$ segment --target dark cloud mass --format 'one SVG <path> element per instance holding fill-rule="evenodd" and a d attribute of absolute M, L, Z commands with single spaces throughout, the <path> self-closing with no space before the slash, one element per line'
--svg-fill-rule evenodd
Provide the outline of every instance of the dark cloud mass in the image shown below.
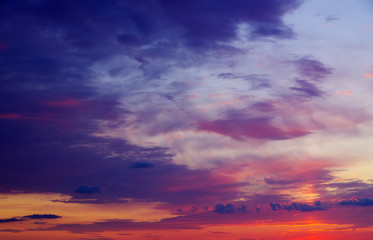
<path fill-rule="evenodd" d="M 38 219 L 54 219 L 61 218 L 61 216 L 53 214 L 31 214 L 33 215 L 29 215 L 21 217 L 16 217 L 5 219 L 0 219 L 0 223 L 18 222 L 23 221 Z"/>
<path fill-rule="evenodd" d="M 365 198 L 355 198 L 351 200 L 344 200 L 339 203 L 340 205 L 349 206 L 373 206 L 373 199 Z"/>
<path fill-rule="evenodd" d="M 226 205 L 222 204 L 220 204 L 220 203 L 216 205 L 214 211 L 212 211 L 218 213 L 223 214 L 228 213 L 226 214 L 231 214 L 235 212 L 234 206 L 232 204 L 228 203 Z"/>
<path fill-rule="evenodd" d="M 303 203 L 296 203 L 286 204 L 274 203 L 270 203 L 270 206 L 271 210 L 275 211 L 280 210 L 292 211 L 295 210 L 295 211 L 308 212 L 324 210 L 328 210 L 320 204 L 322 203 L 320 202 L 315 202 L 314 205 L 311 205 Z"/>
<path fill-rule="evenodd" d="M 286 0 L 277 2 L 268 0 L 255 0 L 251 1 L 239 0 L 229 1 L 225 0 L 219 1 L 206 0 L 202 1 L 183 1 L 161 0 L 160 2 L 166 13 L 167 17 L 177 24 L 181 32 L 184 32 L 188 44 L 195 46 L 205 46 L 212 42 L 231 40 L 236 37 L 236 32 L 237 24 L 244 23 L 250 24 L 251 28 L 251 38 L 268 37 L 289 38 L 294 35 L 291 29 L 282 22 L 281 17 L 286 13 L 297 8 L 300 4 L 300 1 Z"/>
<path fill-rule="evenodd" d="M 6 219 L 0 219 L 0 223 L 4 223 L 15 222 L 23 221 L 23 219 L 21 218 L 10 218 Z"/>
<path fill-rule="evenodd" d="M 62 217 L 54 214 L 34 214 L 32 215 L 28 215 L 23 217 L 23 218 L 36 219 L 53 219 L 60 218 Z"/>
<path fill-rule="evenodd" d="M 71 201 L 97 203 L 113 202 L 125 197 L 184 204 L 192 201 L 208 201 L 217 197 L 226 200 L 235 195 L 242 183 L 232 183 L 228 178 L 214 174 L 208 170 L 190 170 L 186 166 L 173 164 L 168 149 L 158 147 L 146 148 L 130 144 L 124 139 L 97 136 L 105 130 L 112 129 L 126 123 L 126 119 L 132 112 L 123 107 L 121 101 L 122 95 L 106 92 L 94 84 L 101 74 L 93 69 L 96 63 L 104 63 L 115 54 L 125 56 L 138 64 L 133 70 L 154 76 L 146 68 L 149 56 L 164 57 L 164 51 L 154 51 L 157 47 L 168 46 L 167 51 L 177 48 L 178 44 L 211 48 L 217 47 L 217 42 L 227 42 L 235 38 L 237 23 L 261 23 L 280 28 L 284 26 L 281 17 L 299 5 L 297 1 L 282 1 L 276 4 L 269 1 L 219 1 L 177 1 L 127 1 L 28 1 L 2 1 L 0 5 L 0 27 L 1 47 L 0 69 L 1 80 L 0 99 L 0 149 L 2 153 L 0 173 L 0 193 L 14 192 L 61 193 L 71 195 Z M 270 15 L 264 16 L 256 14 L 258 10 L 269 11 Z M 119 71 L 113 67 L 107 71 L 112 77 Z M 192 188 L 196 182 L 204 182 L 198 187 Z M 124 96 L 132 90 L 123 88 Z M 172 95 L 161 95 L 172 101 Z M 119 65 L 127 70 L 126 63 Z"/>

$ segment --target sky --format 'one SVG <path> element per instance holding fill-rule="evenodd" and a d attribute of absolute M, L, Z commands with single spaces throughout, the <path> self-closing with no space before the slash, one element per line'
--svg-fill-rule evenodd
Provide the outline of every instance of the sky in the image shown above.
<path fill-rule="evenodd" d="M 72 1 L 52 0 L 2 0 L 0 7 L 0 238 L 10 240 L 52 239 L 97 240 L 214 240 L 218 239 L 241 240 L 373 240 L 373 58 L 373 2 L 369 0 L 83 0 Z"/>

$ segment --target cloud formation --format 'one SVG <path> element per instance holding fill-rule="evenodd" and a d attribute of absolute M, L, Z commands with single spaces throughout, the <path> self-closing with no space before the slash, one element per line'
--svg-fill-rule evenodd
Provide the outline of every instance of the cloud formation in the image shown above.
<path fill-rule="evenodd" d="M 373 199 L 365 198 L 353 198 L 355 199 L 348 200 L 344 200 L 338 203 L 341 205 L 348 206 L 373 206 Z"/>
<path fill-rule="evenodd" d="M 241 141 L 247 138 L 263 139 L 268 140 L 283 140 L 300 137 L 301 137 L 306 135 L 310 133 L 301 129 L 283 129 L 273 126 L 270 118 L 263 117 L 263 118 L 236 119 L 220 119 L 213 121 L 208 122 L 206 121 L 201 121 L 199 124 L 200 128 L 207 131 L 216 133 L 228 136 L 236 140 L 240 140 Z"/>
<path fill-rule="evenodd" d="M 82 239 L 110 239 L 114 237 L 94 233 L 115 231 L 124 236 L 128 230 L 135 232 L 128 238 L 177 238 L 178 231 L 190 230 L 208 239 L 229 234 L 236 239 L 246 239 L 233 231 L 218 231 L 212 228 L 260 224 L 271 229 L 268 224 L 297 227 L 294 223 L 309 224 L 307 216 L 314 215 L 323 230 L 330 230 L 328 224 L 340 224 L 358 228 L 369 228 L 373 223 L 359 211 L 371 212 L 373 186 L 368 180 L 371 153 L 369 149 L 372 116 L 369 101 L 371 87 L 368 80 L 372 75 L 369 51 L 371 39 L 362 29 L 370 29 L 367 14 L 359 8 L 363 3 L 347 5 L 342 0 L 337 17 L 326 3 L 298 0 L 177 0 L 83 0 L 79 1 L 5 0 L 0 2 L 0 195 L 0 201 L 6 205 L 17 196 L 29 196 L 37 206 L 39 199 L 33 195 L 64 196 L 58 199 L 45 197 L 62 208 L 59 214 L 31 214 L 25 205 L 17 209 L 17 214 L 5 215 L 0 221 L 5 228 L 0 231 L 6 237 L 14 233 L 24 236 L 29 232 L 46 231 L 45 235 L 60 231 Z M 103 209 L 100 216 L 70 213 L 60 221 L 63 210 L 79 204 L 82 210 L 89 208 Z M 120 216 L 102 212 L 109 208 L 132 207 L 139 213 L 127 212 Z M 300 238 L 296 230 L 277 234 L 285 239 Z M 139 208 L 150 208 L 158 213 L 140 219 L 144 211 Z M 324 25 L 343 18 L 343 26 L 332 28 Z M 158 234 L 157 230 L 172 231 L 174 235 Z M 352 12 L 359 12 L 363 18 L 351 17 Z M 61 224 L 49 225 L 54 220 Z"/>
<path fill-rule="evenodd" d="M 31 214 L 33 215 L 29 215 L 21 217 L 16 217 L 5 219 L 0 219 L 0 223 L 4 223 L 17 222 L 30 220 L 39 219 L 54 219 L 61 218 L 61 216 L 53 214 Z"/>
<path fill-rule="evenodd" d="M 331 68 L 326 67 L 324 64 L 317 60 L 306 57 L 293 61 L 297 69 L 297 71 L 301 76 L 313 81 L 319 82 L 325 78 L 333 72 Z"/>

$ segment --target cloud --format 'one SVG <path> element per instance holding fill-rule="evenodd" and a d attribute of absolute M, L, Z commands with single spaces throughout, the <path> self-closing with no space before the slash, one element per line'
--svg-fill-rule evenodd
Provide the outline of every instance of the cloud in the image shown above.
<path fill-rule="evenodd" d="M 16 217 L 5 219 L 0 219 L 0 223 L 18 222 L 22 221 L 38 219 L 55 219 L 60 218 L 62 217 L 54 214 L 32 214 L 34 215 L 29 215 L 21 217 Z"/>
<path fill-rule="evenodd" d="M 324 193 L 326 198 L 339 199 L 351 199 L 349 200 L 345 200 L 346 203 L 350 203 L 348 202 L 351 201 L 351 206 L 354 201 L 358 201 L 358 199 L 369 199 L 373 197 L 373 184 L 371 183 L 360 180 L 349 179 L 345 179 L 347 180 L 337 182 L 333 182 L 324 184 L 320 187 L 331 188 L 332 188 L 332 190 Z"/>
<path fill-rule="evenodd" d="M 271 203 L 270 202 L 270 207 L 273 211 L 282 210 L 292 211 L 294 210 L 304 212 L 311 212 L 313 211 L 328 210 L 320 204 L 322 203 L 318 201 L 319 202 L 315 202 L 313 206 L 308 204 L 302 203 L 296 203 L 294 202 L 290 204 Z"/>
<path fill-rule="evenodd" d="M 296 222 L 305 222 L 309 221 L 309 214 L 297 214 L 291 213 L 291 211 L 310 212 L 314 212 L 314 216 L 318 218 L 319 223 L 354 224 L 358 227 L 359 222 L 368 219 L 368 226 L 372 222 L 370 218 L 361 214 L 361 212 L 352 212 L 345 215 L 337 209 L 333 209 L 326 211 L 322 206 L 317 203 L 314 206 L 300 203 L 289 204 L 284 206 L 292 209 L 283 209 L 280 211 L 262 211 L 264 212 L 249 211 L 244 214 L 218 214 L 215 212 L 194 213 L 186 215 L 169 218 L 165 218 L 159 221 L 147 222 L 142 222 L 120 219 L 110 219 L 103 221 L 90 223 L 66 224 L 60 224 L 46 228 L 33 229 L 32 231 L 68 231 L 74 233 L 78 233 L 114 231 L 157 230 L 195 230 L 207 228 L 210 226 L 233 225 L 239 225 L 246 224 L 254 226 L 258 223 L 262 225 L 262 221 L 269 221 L 274 224 L 287 224 L 292 225 Z M 351 219 L 349 216 L 355 216 Z M 339 218 L 335 218 L 336 214 Z"/>
<path fill-rule="evenodd" d="M 363 182 L 365 181 L 359 180 L 354 180 L 352 181 L 350 180 L 348 181 L 339 182 L 329 183 L 325 185 L 328 187 L 342 189 L 358 189 L 365 188 L 370 186 L 370 184 Z"/>
<path fill-rule="evenodd" d="M 328 76 L 328 75 L 332 74 L 332 69 L 327 67 L 322 63 L 320 61 L 308 58 L 309 57 L 304 57 L 293 62 L 297 68 L 298 73 L 303 77 L 313 81 L 319 82 Z M 307 84 L 305 84 L 309 86 L 311 85 Z"/>
<path fill-rule="evenodd" d="M 242 205 L 241 207 L 237 207 L 230 203 L 227 203 L 226 205 L 219 203 L 213 208 L 215 209 L 211 212 L 217 213 L 224 214 L 244 213 L 247 213 L 248 211 L 246 206 Z"/>
<path fill-rule="evenodd" d="M 287 39 L 294 38 L 295 34 L 290 27 L 286 26 L 287 25 L 278 26 L 278 24 L 258 23 L 252 25 L 254 25 L 254 27 L 251 33 L 251 38 L 254 39 L 265 37 L 273 37 Z"/>
<path fill-rule="evenodd" d="M 99 129 L 93 124 L 79 124 L 62 129 L 59 124 L 52 123 L 48 125 L 43 123 L 6 120 L 2 126 L 3 133 L 8 133 L 8 137 L 0 146 L 2 153 L 9 156 L 2 161 L 3 166 L 0 170 L 1 192 L 8 193 L 13 191 L 47 193 L 53 192 L 69 195 L 73 197 L 67 202 L 102 204 L 112 202 L 121 202 L 123 198 L 130 198 L 151 201 L 159 201 L 173 205 L 201 204 L 217 198 L 223 201 L 238 194 L 243 183 L 216 173 L 210 170 L 192 170 L 183 165 L 176 165 L 171 162 L 171 155 L 166 148 L 157 147 L 145 148 L 130 144 L 122 139 L 95 137 L 89 134 Z M 11 174 L 15 172 L 19 173 L 17 175 Z M 107 110 L 111 109 L 108 105 Z M 142 169 L 147 172 L 139 171 Z"/>
<path fill-rule="evenodd" d="M 365 198 L 353 198 L 355 199 L 348 200 L 344 200 L 339 202 L 340 205 L 349 206 L 364 206 L 362 207 L 369 206 L 373 206 L 373 199 Z"/>
<path fill-rule="evenodd" d="M 214 212 L 222 214 L 231 214 L 235 213 L 235 210 L 233 205 L 229 203 L 226 204 L 226 205 L 218 203 L 215 207 L 213 211 Z"/>
<path fill-rule="evenodd" d="M 318 97 L 323 96 L 323 91 L 322 91 L 316 86 L 312 83 L 305 80 L 297 79 L 296 82 L 298 86 L 296 87 L 291 87 L 290 89 L 301 93 L 305 96 L 310 97 Z"/>
<path fill-rule="evenodd" d="M 0 219 L 0 223 L 4 223 L 15 222 L 23 221 L 25 219 L 19 218 L 10 218 L 6 219 Z"/>
<path fill-rule="evenodd" d="M 136 230 L 156 230 L 179 229 L 201 229 L 201 227 L 194 223 L 186 224 L 176 219 L 173 221 L 175 219 L 164 219 L 158 222 L 134 222 L 131 220 L 108 220 L 101 222 L 96 222 L 88 224 L 58 224 L 57 226 L 44 229 L 29 229 L 35 231 L 44 231 L 42 230 L 51 231 L 69 231 L 73 233 L 99 232 L 110 231 Z"/>
<path fill-rule="evenodd" d="M 5 232 L 16 233 L 23 232 L 23 230 L 13 229 L 0 229 L 0 232 Z"/>
<path fill-rule="evenodd" d="M 249 24 L 251 28 L 250 34 L 252 38 L 272 37 L 279 38 L 291 38 L 294 34 L 290 28 L 282 22 L 282 16 L 300 6 L 300 1 L 287 0 L 278 2 L 268 1 L 227 1 L 223 0 L 218 2 L 210 0 L 192 2 L 188 1 L 181 1 L 175 2 L 171 0 L 161 0 L 159 4 L 164 8 L 166 15 L 183 34 L 189 45 L 199 47 L 220 41 L 228 41 L 236 38 L 236 29 L 238 24 L 243 23 Z"/>
<path fill-rule="evenodd" d="M 23 218 L 36 219 L 53 219 L 60 218 L 62 217 L 54 214 L 34 214 L 32 215 L 28 215 L 23 217 Z"/>
<path fill-rule="evenodd" d="M 282 173 L 277 173 L 278 176 L 282 175 L 284 176 L 278 177 L 275 176 L 271 177 L 264 177 L 265 184 L 266 183 L 270 185 L 280 185 L 301 184 L 306 183 L 325 182 L 333 179 L 333 176 L 331 175 L 331 171 L 326 169 L 323 169 L 324 166 L 318 166 L 320 167 L 315 166 L 311 166 L 309 167 L 314 169 L 301 169 L 299 165 L 291 170 L 286 170 Z M 298 169 L 295 168 L 300 168 Z"/>
<path fill-rule="evenodd" d="M 270 121 L 270 118 L 264 117 L 259 118 L 255 118 L 239 119 L 234 118 L 230 119 L 220 119 L 213 121 L 200 121 L 199 124 L 200 129 L 228 136 L 236 140 L 242 141 L 248 138 L 260 139 L 271 140 L 283 140 L 300 137 L 307 135 L 309 132 L 304 130 L 298 129 L 286 129 L 286 130 L 273 126 Z"/>

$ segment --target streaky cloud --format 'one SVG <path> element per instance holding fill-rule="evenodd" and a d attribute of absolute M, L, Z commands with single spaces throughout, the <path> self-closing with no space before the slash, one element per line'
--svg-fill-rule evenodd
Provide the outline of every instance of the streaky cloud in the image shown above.
<path fill-rule="evenodd" d="M 200 121 L 199 124 L 200 129 L 228 136 L 234 139 L 239 141 L 243 141 L 247 138 L 261 139 L 268 140 L 283 140 L 301 137 L 309 134 L 309 132 L 301 129 L 282 129 L 272 125 L 269 118 L 265 117 L 257 117 L 259 118 L 235 119 L 220 119 L 212 121 Z"/>

